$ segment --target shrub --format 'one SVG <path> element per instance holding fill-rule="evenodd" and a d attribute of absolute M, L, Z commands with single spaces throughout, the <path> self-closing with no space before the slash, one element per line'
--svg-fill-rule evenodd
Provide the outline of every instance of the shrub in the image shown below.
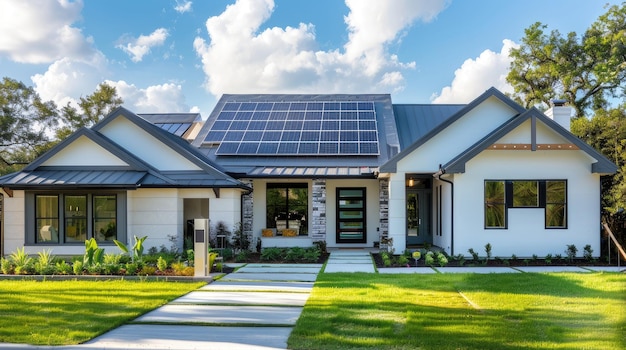
<path fill-rule="evenodd" d="M 28 274 L 34 272 L 33 259 L 29 255 L 25 253 L 25 249 L 23 246 L 21 249 L 19 248 L 14 252 L 10 254 L 10 259 L 14 267 L 15 274 Z"/>
<path fill-rule="evenodd" d="M 74 262 L 72 268 L 73 274 L 76 275 L 82 275 L 83 273 L 83 262 L 79 260 L 75 261 Z"/>
<path fill-rule="evenodd" d="M 487 243 L 484 248 L 485 248 L 486 255 L 486 259 L 489 260 L 491 259 L 492 249 L 492 247 L 490 243 Z"/>
<path fill-rule="evenodd" d="M 55 273 L 54 258 L 51 253 L 51 250 L 45 248 L 45 250 L 38 252 L 38 257 L 35 263 L 34 268 L 36 273 L 43 275 L 50 275 Z"/>
<path fill-rule="evenodd" d="M 175 262 L 171 265 L 175 275 L 183 275 L 183 272 L 184 270 L 187 266 L 182 262 Z"/>
<path fill-rule="evenodd" d="M 114 264 L 110 263 L 106 263 L 102 266 L 102 270 L 104 274 L 111 275 L 116 275 L 120 273 L 121 269 L 121 265 L 118 263 Z"/>
<path fill-rule="evenodd" d="M 479 256 L 477 252 L 472 249 L 474 248 L 470 248 L 469 247 L 468 252 L 472 255 L 473 263 L 479 263 L 480 261 L 480 260 Z"/>
<path fill-rule="evenodd" d="M 408 265 L 409 260 L 407 256 L 403 254 L 403 255 L 398 256 L 397 260 L 398 264 L 403 265 Z"/>
<path fill-rule="evenodd" d="M 429 266 L 434 266 L 435 262 L 434 258 L 434 254 L 432 251 L 428 251 L 426 254 L 425 259 L 425 264 Z"/>
<path fill-rule="evenodd" d="M 158 270 L 162 272 L 166 270 L 168 265 L 167 261 L 161 256 L 160 255 L 157 261 L 157 266 Z"/>
<path fill-rule="evenodd" d="M 313 242 L 316 247 L 317 247 L 321 254 L 322 253 L 327 253 L 327 242 L 323 240 L 319 240 L 321 241 L 317 241 Z"/>
<path fill-rule="evenodd" d="M 455 261 L 456 259 L 459 265 L 460 266 L 464 266 L 465 262 L 465 258 L 463 254 L 458 254 L 457 256 L 456 254 Z"/>
<path fill-rule="evenodd" d="M 593 248 L 592 250 L 591 245 L 588 244 L 584 247 L 584 251 L 583 256 L 584 257 L 586 261 L 591 262 L 595 260 L 593 257 Z"/>
<path fill-rule="evenodd" d="M 552 264 L 552 254 L 547 254 L 544 259 L 545 264 L 549 265 Z"/>
<path fill-rule="evenodd" d="M 567 259 L 570 263 L 573 262 L 574 258 L 575 258 L 578 251 L 577 247 L 573 244 L 569 245 L 566 245 L 567 248 L 565 252 L 566 253 Z"/>
<path fill-rule="evenodd" d="M 265 261 L 276 261 L 280 260 L 283 255 L 283 249 L 274 247 L 269 247 L 271 248 L 264 248 L 262 251 L 260 258 Z"/>
<path fill-rule="evenodd" d="M 303 248 L 299 247 L 293 247 L 289 249 L 288 249 L 285 255 L 285 260 L 291 262 L 298 262 L 304 259 L 305 250 Z"/>
<path fill-rule="evenodd" d="M 1 270 L 3 274 L 10 274 L 14 273 L 14 267 L 12 263 L 9 259 L 1 258 L 0 259 L 0 270 Z"/>
<path fill-rule="evenodd" d="M 140 270 L 136 263 L 132 262 L 125 264 L 125 274 L 128 275 L 134 275 Z"/>
<path fill-rule="evenodd" d="M 438 252 L 436 255 L 437 262 L 441 268 L 447 265 L 448 264 L 448 260 L 445 254 Z"/>
<path fill-rule="evenodd" d="M 67 264 L 68 263 L 64 260 L 61 260 L 55 264 L 56 272 L 57 273 L 63 275 L 68 275 L 72 273 L 73 272 L 72 267 L 71 265 Z"/>
<path fill-rule="evenodd" d="M 147 236 L 142 236 L 144 237 L 138 238 L 135 234 L 134 239 L 134 244 L 132 248 L 132 256 L 128 247 L 123 243 L 115 239 L 114 242 L 118 247 L 121 250 L 125 253 L 131 255 L 132 260 L 133 262 L 142 260 L 143 256 L 144 247 L 143 243 L 147 238 Z"/>
<path fill-rule="evenodd" d="M 153 275 L 156 273 L 156 267 L 150 266 L 144 266 L 137 274 L 142 276 Z"/>
<path fill-rule="evenodd" d="M 247 251 L 239 251 L 235 257 L 235 261 L 238 262 L 245 262 L 248 260 L 249 256 L 249 252 Z"/>
<path fill-rule="evenodd" d="M 105 254 L 103 259 L 103 263 L 106 265 L 112 264 L 119 265 L 121 260 L 121 255 L 117 254 Z"/>
<path fill-rule="evenodd" d="M 305 250 L 304 254 L 303 259 L 306 262 L 313 263 L 318 261 L 321 254 L 320 250 L 316 247 L 312 247 Z"/>

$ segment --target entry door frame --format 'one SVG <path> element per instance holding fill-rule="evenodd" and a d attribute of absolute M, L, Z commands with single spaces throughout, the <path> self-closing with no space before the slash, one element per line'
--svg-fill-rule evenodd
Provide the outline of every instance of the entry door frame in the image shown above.
<path fill-rule="evenodd" d="M 432 185 L 433 181 L 431 176 L 407 175 L 406 188 L 406 209 L 405 213 L 406 237 L 406 246 L 412 245 L 433 244 L 432 220 L 433 206 L 432 199 Z M 417 209 L 416 218 L 417 222 L 413 225 L 410 225 L 409 221 L 411 217 L 409 201 L 412 196 L 417 197 Z M 418 230 L 411 235 L 410 229 L 415 229 L 415 225 Z"/>

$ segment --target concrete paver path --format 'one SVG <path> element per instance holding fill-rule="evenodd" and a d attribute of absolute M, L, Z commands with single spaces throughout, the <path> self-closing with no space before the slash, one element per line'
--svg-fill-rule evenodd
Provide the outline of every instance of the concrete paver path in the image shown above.
<path fill-rule="evenodd" d="M 221 279 L 179 298 L 168 304 L 139 317 L 130 324 L 120 327 L 80 346 L 80 348 L 117 349 L 286 349 L 288 338 L 309 296 L 322 264 L 249 264 Z"/>

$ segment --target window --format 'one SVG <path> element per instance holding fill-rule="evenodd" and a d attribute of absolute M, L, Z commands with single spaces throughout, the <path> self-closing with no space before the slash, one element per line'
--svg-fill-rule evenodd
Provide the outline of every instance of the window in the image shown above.
<path fill-rule="evenodd" d="M 545 181 L 546 194 L 545 215 L 546 227 L 551 228 L 566 228 L 567 226 L 566 196 L 566 181 Z"/>
<path fill-rule="evenodd" d="M 484 216 L 485 228 L 507 228 L 507 217 L 508 209 L 515 208 L 539 208 L 544 209 L 545 215 L 545 228 L 567 228 L 567 184 L 565 180 L 486 180 L 484 186 Z"/>
<path fill-rule="evenodd" d="M 485 181 L 485 204 L 484 208 L 485 218 L 485 228 L 506 228 L 506 214 L 505 191 L 505 185 L 504 181 Z"/>
<path fill-rule="evenodd" d="M 337 238 L 336 236 L 337 243 L 366 243 L 366 192 L 365 188 L 337 188 Z"/>
<path fill-rule="evenodd" d="M 118 230 L 119 225 L 125 226 L 126 193 L 26 193 L 26 244 L 84 244 L 84 241 L 93 237 L 100 242 L 108 242 L 113 243 L 114 239 L 125 241 L 125 233 Z"/>
<path fill-rule="evenodd" d="M 280 235 L 284 229 L 291 229 L 296 231 L 295 235 L 308 235 L 308 229 L 307 219 L 308 211 L 308 185 L 305 183 L 268 183 L 266 191 L 266 226 L 269 228 L 276 228 L 277 234 Z"/>
<path fill-rule="evenodd" d="M 35 219 L 37 232 L 36 241 L 38 243 L 42 242 L 49 243 L 58 243 L 59 241 L 58 231 L 59 225 L 59 218 L 58 201 L 59 197 L 55 195 L 38 195 L 36 199 Z"/>

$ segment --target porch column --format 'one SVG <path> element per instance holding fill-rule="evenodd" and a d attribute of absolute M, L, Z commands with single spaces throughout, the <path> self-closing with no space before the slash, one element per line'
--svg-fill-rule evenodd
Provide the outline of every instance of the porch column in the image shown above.
<path fill-rule="evenodd" d="M 250 249 L 254 249 L 256 242 L 253 241 L 253 208 L 254 210 L 253 201 L 253 193 L 251 192 L 248 194 L 244 194 L 242 197 L 242 233 L 250 239 Z M 249 187 L 253 188 L 253 181 L 242 181 L 242 182 L 246 183 Z"/>
<path fill-rule="evenodd" d="M 380 220 L 379 225 L 379 243 L 384 239 L 388 238 L 389 228 L 388 230 L 389 222 L 388 224 L 389 210 L 389 183 L 388 179 L 379 179 L 379 216 Z"/>
<path fill-rule="evenodd" d="M 313 179 L 312 184 L 312 210 L 310 232 L 309 236 L 315 241 L 326 241 L 326 179 Z"/>

